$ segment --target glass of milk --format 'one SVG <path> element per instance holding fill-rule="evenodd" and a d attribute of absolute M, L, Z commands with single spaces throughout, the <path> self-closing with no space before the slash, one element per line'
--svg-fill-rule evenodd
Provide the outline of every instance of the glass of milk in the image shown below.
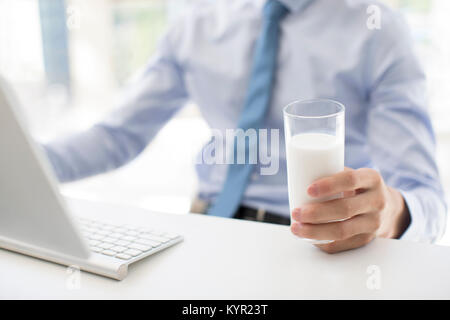
<path fill-rule="evenodd" d="M 286 147 L 287 171 L 290 212 L 306 203 L 329 200 L 340 197 L 340 194 L 324 199 L 314 199 L 307 194 L 307 189 L 315 180 L 332 175 L 344 170 L 345 117 L 345 107 L 340 103 L 332 100 L 318 99 L 317 100 L 297 101 L 289 104 L 283 110 Z M 325 240 L 304 239 L 316 244 L 328 243 L 333 241 Z"/>

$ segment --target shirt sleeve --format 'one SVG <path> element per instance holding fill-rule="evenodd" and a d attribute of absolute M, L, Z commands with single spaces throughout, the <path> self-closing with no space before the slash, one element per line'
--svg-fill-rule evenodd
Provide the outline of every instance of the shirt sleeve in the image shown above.
<path fill-rule="evenodd" d="M 381 30 L 377 30 L 370 45 L 375 49 L 368 62 L 371 86 L 369 90 L 370 107 L 367 132 L 371 155 L 374 162 L 388 185 L 395 188 L 401 192 L 410 212 L 411 222 L 401 238 L 414 241 L 433 242 L 440 238 L 445 231 L 446 219 L 446 205 L 435 158 L 435 138 L 429 115 L 427 111 L 426 90 L 426 81 L 424 73 L 414 53 L 408 29 L 402 19 L 398 17 L 392 17 L 384 21 Z"/>
<path fill-rule="evenodd" d="M 68 182 L 108 171 L 123 165 L 136 157 L 148 144 L 166 122 L 184 105 L 187 99 L 187 94 L 184 83 L 182 70 L 173 53 L 171 34 L 169 31 L 161 41 L 155 54 L 148 64 L 132 84 L 125 90 L 117 109 L 104 120 L 85 131 L 52 142 L 43 146 L 49 159 L 60 182 Z"/>

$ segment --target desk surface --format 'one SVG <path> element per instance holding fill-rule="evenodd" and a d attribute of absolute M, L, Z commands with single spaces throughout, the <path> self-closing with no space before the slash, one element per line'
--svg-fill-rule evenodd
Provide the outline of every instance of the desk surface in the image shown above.
<path fill-rule="evenodd" d="M 337 299 L 450 298 L 450 248 L 395 240 L 377 239 L 364 248 L 333 255 L 329 255 L 291 235 L 288 227 L 284 226 L 195 215 L 177 215 L 154 213 L 139 209 L 71 200 L 68 204 L 75 214 L 87 217 L 94 212 L 106 221 L 121 222 L 175 231 L 184 235 L 184 242 L 132 265 L 127 278 L 120 282 L 84 272 L 80 274 L 79 286 L 71 285 L 73 279 L 65 267 L 0 249 L 0 298 L 65 299 L 300 299 L 322 298 Z"/>

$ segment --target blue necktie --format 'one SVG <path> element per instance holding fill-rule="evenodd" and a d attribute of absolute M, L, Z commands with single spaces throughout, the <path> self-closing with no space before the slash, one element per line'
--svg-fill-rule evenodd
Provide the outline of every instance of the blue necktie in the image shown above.
<path fill-rule="evenodd" d="M 288 12 L 287 8 L 277 0 L 268 0 L 263 11 L 264 18 L 262 31 L 257 41 L 253 59 L 253 65 L 247 94 L 244 107 L 239 120 L 237 127 L 245 131 L 248 129 L 254 129 L 258 130 L 263 125 L 265 116 L 270 105 L 275 72 L 276 68 L 280 29 L 279 24 Z M 236 161 L 229 165 L 225 182 L 222 190 L 212 207 L 208 210 L 208 214 L 216 216 L 227 217 L 232 217 L 239 206 L 254 165 L 249 163 L 239 164 Z M 251 145 L 246 143 L 245 149 L 246 159 L 249 159 L 248 155 L 252 148 L 256 148 L 258 145 Z M 235 158 L 237 153 L 236 138 L 234 142 Z"/>

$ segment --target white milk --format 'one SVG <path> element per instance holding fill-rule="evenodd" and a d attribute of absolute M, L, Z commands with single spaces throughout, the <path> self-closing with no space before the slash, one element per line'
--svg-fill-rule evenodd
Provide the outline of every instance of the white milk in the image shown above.
<path fill-rule="evenodd" d="M 321 133 L 306 133 L 292 136 L 287 146 L 288 189 L 289 193 L 290 211 L 292 212 L 294 208 L 298 208 L 306 203 L 314 201 L 324 201 L 329 199 L 314 199 L 307 195 L 307 188 L 316 180 L 320 178 L 329 176 L 341 171 L 344 169 L 344 143 L 337 140 L 335 136 Z"/>

